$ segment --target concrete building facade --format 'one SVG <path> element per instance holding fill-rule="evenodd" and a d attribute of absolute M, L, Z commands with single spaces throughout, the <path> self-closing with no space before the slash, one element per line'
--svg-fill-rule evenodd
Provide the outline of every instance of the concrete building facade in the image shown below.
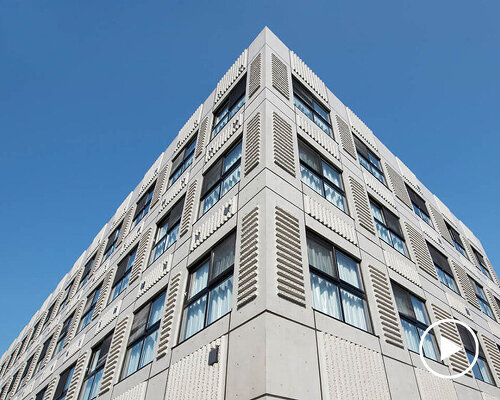
<path fill-rule="evenodd" d="M 194 112 L 170 146 L 159 157 L 105 225 L 0 360 L 0 400 L 54 400 L 293 399 L 500 400 L 500 283 L 479 239 L 386 147 L 354 112 L 344 105 L 294 52 L 290 50 L 266 27 L 227 71 L 208 98 Z M 417 347 L 427 326 L 448 317 L 470 325 L 479 340 L 479 358 L 472 371 L 454 379 L 438 378 L 425 369 Z M 454 324 L 442 324 L 426 337 L 422 351 L 432 369 L 447 376 L 465 370 L 474 354 L 471 335 Z M 441 337 L 456 343 L 463 348 L 441 363 L 439 353 Z"/>

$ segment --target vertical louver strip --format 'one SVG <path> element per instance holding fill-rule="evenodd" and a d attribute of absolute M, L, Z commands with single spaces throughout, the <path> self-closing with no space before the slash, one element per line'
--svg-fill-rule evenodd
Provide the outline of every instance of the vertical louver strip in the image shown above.
<path fill-rule="evenodd" d="M 100 266 L 102 258 L 104 254 L 105 247 L 108 239 L 107 238 L 103 238 L 102 242 L 100 245 L 95 257 L 95 260 L 93 265 L 92 270 L 90 273 L 90 277 L 96 269 Z"/>
<path fill-rule="evenodd" d="M 99 316 L 101 312 L 107 304 L 109 292 L 111 288 L 113 276 L 113 270 L 109 270 L 104 280 L 97 300 L 92 318 L 93 321 Z"/>
<path fill-rule="evenodd" d="M 250 64 L 249 71 L 249 80 L 248 97 L 251 98 L 254 93 L 261 87 L 262 73 L 262 55 L 263 54 L 259 53 Z"/>
<path fill-rule="evenodd" d="M 383 272 L 370 265 L 369 268 L 369 274 L 373 289 L 377 308 L 380 317 L 381 327 L 385 342 L 404 349 L 404 346 L 398 316 L 393 299 L 390 287 L 386 274 Z"/>
<path fill-rule="evenodd" d="M 258 293 L 258 268 L 259 246 L 259 207 L 255 208 L 242 218 L 241 233 L 240 256 L 240 262 L 238 276 L 237 308 L 241 307 L 255 299 Z"/>
<path fill-rule="evenodd" d="M 277 273 L 277 290 L 278 296 L 297 304 L 305 307 L 305 291 L 300 232 L 299 219 L 276 205 L 275 210 L 276 257 Z"/>
<path fill-rule="evenodd" d="M 453 370 L 457 372 L 461 372 L 465 370 L 469 365 L 467 357 L 463 349 L 463 345 L 461 341 L 459 333 L 455 324 L 453 323 L 442 323 L 436 328 L 444 338 L 450 340 L 461 347 L 462 349 L 448 358 L 451 366 Z M 446 319 L 452 319 L 452 315 L 448 312 L 442 309 L 434 304 L 432 304 L 431 307 L 433 311 L 435 316 L 434 321 Z M 470 371 L 467 375 L 471 376 Z"/>
<path fill-rule="evenodd" d="M 451 244 L 453 244 L 452 241 L 450 234 L 447 228 L 443 218 L 441 214 L 435 207 L 430 204 L 428 204 L 430 213 L 434 222 L 434 225 L 437 229 L 443 238 Z"/>
<path fill-rule="evenodd" d="M 130 283 L 132 283 L 139 278 L 143 268 L 143 265 L 147 262 L 149 246 L 151 239 L 153 229 L 151 226 L 144 234 L 141 239 L 139 243 L 138 248 L 133 266 L 130 275 Z"/>
<path fill-rule="evenodd" d="M 468 277 L 464 269 L 460 266 L 453 260 L 451 260 L 451 265 L 454 270 L 456 276 L 458 277 L 458 281 L 461 288 L 461 292 L 465 297 L 469 303 L 479 309 L 480 307 L 476 296 L 474 290 Z"/>
<path fill-rule="evenodd" d="M 275 112 L 273 112 L 273 144 L 274 160 L 275 164 L 279 166 L 295 177 L 295 164 L 293 140 L 292 127 L 289 123 Z"/>
<path fill-rule="evenodd" d="M 357 159 L 356 152 L 352 135 L 349 127 L 347 123 L 342 120 L 337 114 L 336 117 L 336 123 L 339 135 L 341 141 L 342 147 L 345 151 L 355 159 Z"/>
<path fill-rule="evenodd" d="M 16 378 L 12 386 L 12 388 L 11 393 L 14 394 L 17 392 L 19 383 L 20 383 L 21 377 L 22 376 L 21 371 L 25 371 L 24 370 L 26 366 L 26 362 L 24 363 L 23 363 L 19 369 L 17 375 L 16 373 Z"/>
<path fill-rule="evenodd" d="M 68 301 L 72 299 L 78 291 L 78 290 L 80 286 L 80 282 L 84 269 L 83 265 L 82 267 L 81 265 L 78 271 L 75 276 L 72 286 L 71 290 L 68 296 Z"/>
<path fill-rule="evenodd" d="M 173 320 L 175 315 L 176 307 L 179 301 L 179 291 L 181 274 L 177 273 L 172 279 L 169 284 L 168 295 L 166 301 L 164 314 L 162 319 L 158 343 L 157 360 L 165 356 L 170 343 L 170 338 L 172 334 Z"/>
<path fill-rule="evenodd" d="M 209 114 L 209 115 L 205 117 L 201 123 L 198 136 L 197 141 L 195 152 L 195 156 L 196 158 L 200 156 L 202 154 L 205 147 L 205 141 L 208 136 L 208 132 L 210 131 L 210 127 L 212 118 L 212 114 Z"/>
<path fill-rule="evenodd" d="M 194 205 L 196 197 L 197 179 L 191 183 L 187 192 L 183 213 L 182 218 L 180 230 L 180 236 L 181 236 L 188 232 L 191 226 L 191 222 L 193 218 Z"/>
<path fill-rule="evenodd" d="M 393 168 L 387 163 L 385 163 L 386 168 L 391 186 L 393 191 L 398 198 L 406 205 L 411 209 L 412 209 L 411 199 L 410 199 L 403 180 L 402 176 Z"/>
<path fill-rule="evenodd" d="M 485 288 L 484 290 L 486 294 L 489 303 L 495 315 L 497 321 L 500 321 L 500 307 L 499 303 L 494 295 L 490 290 Z"/>
<path fill-rule="evenodd" d="M 39 345 L 39 346 L 35 352 L 33 358 L 33 360 L 30 366 L 26 376 L 25 378 L 25 382 L 27 382 L 32 378 L 36 364 L 37 364 L 43 346 L 41 345 Z"/>
<path fill-rule="evenodd" d="M 435 267 L 430 254 L 424 238 L 415 228 L 406 222 L 404 222 L 408 239 L 415 259 L 419 267 L 426 272 L 431 275 L 434 279 L 438 279 Z"/>
<path fill-rule="evenodd" d="M 290 97 L 289 84 L 288 75 L 288 71 L 286 65 L 273 53 L 271 57 L 272 61 L 271 60 L 272 66 L 272 83 L 273 87 L 287 99 L 291 98 Z"/>
<path fill-rule="evenodd" d="M 164 191 L 165 186 L 168 180 L 169 167 L 169 163 L 167 165 L 163 167 L 159 174 L 159 176 L 156 182 L 155 188 L 153 194 L 150 205 L 150 208 L 152 208 L 160 198 Z"/>
<path fill-rule="evenodd" d="M 99 397 L 110 390 L 115 377 L 115 373 L 119 370 L 118 366 L 125 351 L 124 346 L 126 334 L 128 330 L 128 324 L 129 318 L 128 316 L 119 322 L 116 326 L 108 354 L 102 377 L 101 386 L 99 393 Z"/>
<path fill-rule="evenodd" d="M 47 352 L 44 360 L 42 364 L 44 368 L 52 358 L 56 345 L 58 339 L 61 331 L 62 329 L 62 324 L 60 324 L 53 333 L 51 341 L 47 350 Z"/>
<path fill-rule="evenodd" d="M 56 376 L 50 381 L 48 385 L 45 393 L 43 398 L 49 400 L 51 400 L 54 394 L 58 377 Z"/>
<path fill-rule="evenodd" d="M 484 259 L 487 265 L 489 271 L 494 281 L 495 281 L 497 285 L 500 285 L 500 282 L 494 268 L 491 263 L 491 262 L 488 257 L 484 257 Z"/>
<path fill-rule="evenodd" d="M 118 239 L 118 243 L 121 243 L 123 239 L 128 233 L 132 223 L 132 221 L 136 206 L 134 204 L 127 212 L 124 218 L 120 231 Z"/>
<path fill-rule="evenodd" d="M 78 305 L 74 314 L 70 327 L 68 331 L 67 337 L 65 342 L 65 346 L 75 337 L 80 321 L 86 301 L 86 299 L 82 299 L 78 304 Z"/>
<path fill-rule="evenodd" d="M 260 160 L 261 144 L 261 114 L 257 113 L 254 117 L 251 118 L 246 127 L 245 155 L 244 176 L 248 175 L 254 168 L 258 166 Z"/>
<path fill-rule="evenodd" d="M 493 368 L 492 368 L 495 375 L 497 384 L 500 382 L 500 352 L 497 344 L 491 339 L 482 334 L 481 335 L 484 345 L 485 350 L 491 361 L 490 364 Z"/>
<path fill-rule="evenodd" d="M 364 187 L 358 180 L 351 176 L 349 176 L 349 181 L 354 201 L 355 209 L 357 218 L 360 225 L 365 228 L 372 233 L 375 234 L 375 230 L 367 194 Z"/>
<path fill-rule="evenodd" d="M 89 351 L 79 356 L 70 382 L 68 389 L 65 400 L 76 400 L 78 395 L 79 390 L 82 384 L 84 374 L 89 354 Z"/>

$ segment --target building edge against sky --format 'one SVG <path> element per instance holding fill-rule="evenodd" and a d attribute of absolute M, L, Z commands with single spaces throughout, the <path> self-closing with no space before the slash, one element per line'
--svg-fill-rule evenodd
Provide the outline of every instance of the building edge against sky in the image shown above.
<path fill-rule="evenodd" d="M 239 57 L 145 175 L 0 359 L 0 400 L 145 399 L 403 399 L 500 399 L 500 283 L 479 239 L 384 146 L 354 112 L 342 104 L 301 59 L 266 28 Z M 451 380 L 437 378 L 425 369 L 417 350 L 422 332 L 433 322 L 452 317 L 469 325 L 477 335 L 480 347 L 478 363 L 471 373 Z M 474 351 L 469 333 L 449 323 L 434 330 L 423 347 L 428 365 L 446 376 L 466 369 Z M 439 340 L 442 336 L 464 348 L 443 362 L 439 362 Z"/>

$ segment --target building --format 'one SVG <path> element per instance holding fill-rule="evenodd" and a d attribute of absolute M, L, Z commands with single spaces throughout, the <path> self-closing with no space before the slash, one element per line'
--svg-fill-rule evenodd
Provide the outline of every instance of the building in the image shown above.
<path fill-rule="evenodd" d="M 500 283 L 479 240 L 405 165 L 382 144 L 352 110 L 343 105 L 301 59 L 265 28 L 229 69 L 204 103 L 197 108 L 169 147 L 161 155 L 99 233 L 0 360 L 0 400 L 88 400 L 93 398 L 126 400 L 221 399 L 435 399 L 500 400 Z M 452 380 L 439 378 L 426 370 L 418 354 L 421 334 L 431 323 L 450 317 L 466 323 L 476 332 L 480 343 L 479 360 L 472 372 Z M 432 369 L 446 375 L 465 370 L 475 350 L 472 336 L 454 324 L 439 325 L 424 343 L 423 352 Z M 439 363 L 439 344 L 442 337 L 464 346 L 462 350 Z"/>

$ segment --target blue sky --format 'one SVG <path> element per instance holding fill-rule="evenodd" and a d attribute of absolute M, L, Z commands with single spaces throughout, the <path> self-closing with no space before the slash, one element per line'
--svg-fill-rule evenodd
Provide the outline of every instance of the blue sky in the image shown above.
<path fill-rule="evenodd" d="M 3 316 L 0 328 L 0 354 L 5 350 L 123 200 L 240 53 L 266 24 L 305 61 L 343 102 L 351 107 L 373 130 L 376 135 L 418 175 L 482 241 L 494 265 L 500 268 L 497 228 L 500 224 L 497 202 L 500 190 L 496 168 L 498 161 L 500 68 L 498 3 L 482 1 L 474 2 L 333 2 L 256 1 L 240 2 L 121 1 L 117 2 L 60 0 L 19 1 L 0 2 L 0 179 L 2 202 L 0 209 L 0 300 Z"/>

